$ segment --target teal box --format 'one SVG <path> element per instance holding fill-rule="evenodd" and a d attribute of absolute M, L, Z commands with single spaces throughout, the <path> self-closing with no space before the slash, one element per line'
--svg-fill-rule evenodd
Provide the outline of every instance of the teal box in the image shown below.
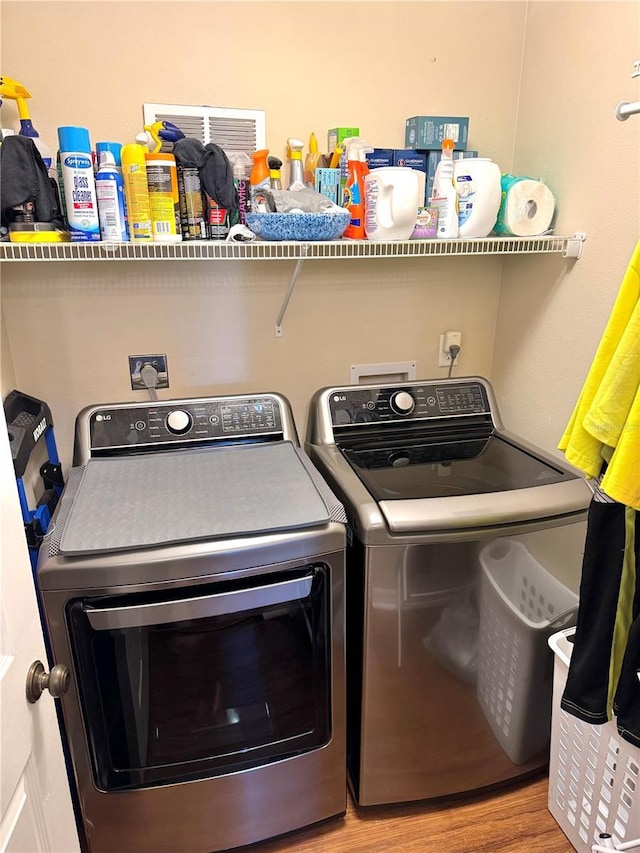
<path fill-rule="evenodd" d="M 339 193 L 340 177 L 340 168 L 316 168 L 314 174 L 315 188 L 316 192 L 324 195 L 336 204 L 340 205 L 341 201 L 338 197 Z"/>
<path fill-rule="evenodd" d="M 427 203 L 432 198 L 433 192 L 433 186 L 436 169 L 441 157 L 441 151 L 427 151 L 426 188 L 426 197 Z M 460 159 L 472 158 L 478 156 L 478 151 L 470 150 L 465 151 L 453 150 L 453 160 Z"/>
<path fill-rule="evenodd" d="M 391 166 L 394 166 L 394 150 L 385 148 L 374 148 L 373 151 L 366 154 L 366 159 L 369 169 Z"/>
<path fill-rule="evenodd" d="M 405 146 L 410 149 L 427 150 L 440 149 L 442 141 L 448 138 L 453 140 L 455 149 L 460 150 L 467 150 L 469 117 L 434 116 L 414 116 L 405 120 Z"/>

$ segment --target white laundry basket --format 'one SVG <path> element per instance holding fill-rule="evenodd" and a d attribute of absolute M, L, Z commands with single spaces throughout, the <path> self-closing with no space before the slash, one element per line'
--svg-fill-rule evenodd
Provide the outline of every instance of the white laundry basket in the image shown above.
<path fill-rule="evenodd" d="M 640 749 L 620 738 L 614 720 L 601 725 L 588 724 L 566 713 L 560 706 L 568 672 L 572 646 L 570 639 L 575 631 L 574 627 L 554 634 L 548 641 L 555 657 L 553 691 L 552 733 L 549 778 L 548 809 L 578 853 L 591 853 L 592 845 L 597 844 L 600 833 L 610 833 L 616 850 L 640 836 Z"/>
<path fill-rule="evenodd" d="M 482 568 L 480 591 L 480 616 L 477 694 L 479 702 L 496 738 L 514 764 L 522 764 L 549 746 L 551 717 L 553 656 L 548 647 L 548 637 L 560 628 L 574 624 L 578 603 L 578 596 L 558 581 L 534 558 L 523 544 L 513 539 L 497 539 L 482 548 L 479 557 Z"/>

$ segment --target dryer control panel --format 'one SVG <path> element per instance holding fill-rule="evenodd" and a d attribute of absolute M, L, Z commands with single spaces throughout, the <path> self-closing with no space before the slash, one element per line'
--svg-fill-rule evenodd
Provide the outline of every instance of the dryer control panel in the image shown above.
<path fill-rule="evenodd" d="M 221 442 L 280 440 L 284 438 L 282 403 L 276 395 L 256 395 L 244 397 L 209 398 L 193 400 L 160 401 L 141 404 L 121 404 L 97 406 L 80 414 L 76 424 L 76 444 L 88 442 L 90 456 L 165 449 Z"/>
<path fill-rule="evenodd" d="M 328 397 L 332 425 L 338 427 L 356 424 L 408 421 L 418 421 L 467 416 L 490 415 L 491 409 L 485 386 L 478 382 L 455 382 L 414 383 L 405 385 L 374 387 L 356 386 L 332 390 Z"/>

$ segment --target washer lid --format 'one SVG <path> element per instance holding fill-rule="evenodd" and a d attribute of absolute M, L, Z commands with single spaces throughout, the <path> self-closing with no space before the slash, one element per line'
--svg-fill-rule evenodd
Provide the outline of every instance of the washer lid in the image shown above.
<path fill-rule="evenodd" d="M 292 442 L 278 442 L 271 444 L 242 445 L 88 460 L 60 541 L 60 552 L 67 556 L 159 546 L 180 542 L 284 531 L 321 525 L 330 521 L 327 508 Z"/>

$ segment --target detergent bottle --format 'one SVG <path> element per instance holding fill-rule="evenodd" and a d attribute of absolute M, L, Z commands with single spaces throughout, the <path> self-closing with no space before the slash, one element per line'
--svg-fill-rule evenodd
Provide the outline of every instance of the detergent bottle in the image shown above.
<path fill-rule="evenodd" d="M 442 143 L 442 155 L 435 174 L 433 196 L 430 204 L 438 209 L 437 238 L 458 238 L 458 198 L 454 184 L 454 163 L 453 159 L 454 141 L 450 139 L 444 139 Z"/>
<path fill-rule="evenodd" d="M 366 141 L 358 137 L 352 137 L 346 142 L 347 165 L 342 206 L 348 209 L 350 213 L 350 221 L 342 236 L 349 239 L 365 239 L 365 190 L 364 177 L 370 173 L 366 160 L 366 153 L 373 150 Z"/>
<path fill-rule="evenodd" d="M 302 156 L 303 142 L 295 138 L 288 138 L 288 144 L 290 167 L 290 180 L 288 190 L 293 191 L 301 190 L 305 188 Z"/>
<path fill-rule="evenodd" d="M 262 149 L 252 153 L 251 156 L 254 164 L 250 174 L 250 209 L 252 213 L 262 213 L 267 212 L 267 205 L 264 194 L 264 190 L 270 188 L 270 171 L 268 163 L 268 149 Z"/>

